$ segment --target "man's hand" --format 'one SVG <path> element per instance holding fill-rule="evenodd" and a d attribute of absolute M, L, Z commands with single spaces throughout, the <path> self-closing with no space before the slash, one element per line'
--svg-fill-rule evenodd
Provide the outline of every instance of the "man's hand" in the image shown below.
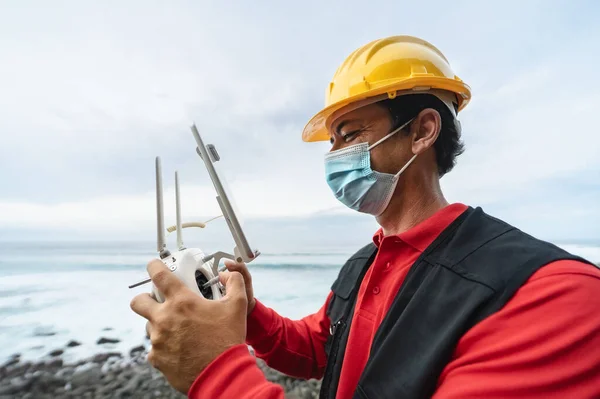
<path fill-rule="evenodd" d="M 230 347 L 244 343 L 246 335 L 247 297 L 243 276 L 236 272 L 225 272 L 220 275 L 221 281 L 226 286 L 226 294 L 221 300 L 212 300 L 206 299 L 190 290 L 159 260 L 153 260 L 147 265 L 148 272 L 153 282 L 165 299 L 164 303 L 159 303 L 148 293 L 140 294 L 133 298 L 130 305 L 132 310 L 148 320 L 147 329 L 152 346 L 148 356 L 149 363 L 161 372 L 172 386 L 185 395 L 197 377 L 213 360 Z"/>
<path fill-rule="evenodd" d="M 247 298 L 248 302 L 248 306 L 247 313 L 248 315 L 253 310 L 256 303 L 253 293 L 252 278 L 245 263 L 236 263 L 226 259 L 224 263 L 227 268 L 229 272 L 237 272 L 241 274 L 244 279 Z"/>

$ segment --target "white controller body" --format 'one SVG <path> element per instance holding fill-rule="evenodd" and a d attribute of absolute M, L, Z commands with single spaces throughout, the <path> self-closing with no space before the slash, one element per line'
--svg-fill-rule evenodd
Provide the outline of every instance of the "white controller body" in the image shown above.
<path fill-rule="evenodd" d="M 197 275 L 202 274 L 199 278 L 200 280 L 200 285 L 216 276 L 213 271 L 212 260 L 202 263 L 205 255 L 199 248 L 187 248 L 173 253 L 163 259 L 163 263 L 190 289 L 197 294 L 210 299 L 221 299 L 224 295 L 221 283 L 211 285 L 203 290 L 204 294 L 199 287 Z M 164 302 L 164 298 L 154 284 L 152 284 L 152 293 L 158 302 Z"/>

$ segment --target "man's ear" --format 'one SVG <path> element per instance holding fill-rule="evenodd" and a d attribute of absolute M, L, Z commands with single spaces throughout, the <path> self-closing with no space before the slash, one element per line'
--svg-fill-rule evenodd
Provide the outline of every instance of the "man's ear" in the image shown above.
<path fill-rule="evenodd" d="M 417 116 L 413 122 L 411 128 L 413 138 L 412 147 L 413 154 L 422 154 L 428 149 L 433 146 L 439 135 L 441 130 L 441 115 L 434 109 L 428 108 L 421 111 Z"/>

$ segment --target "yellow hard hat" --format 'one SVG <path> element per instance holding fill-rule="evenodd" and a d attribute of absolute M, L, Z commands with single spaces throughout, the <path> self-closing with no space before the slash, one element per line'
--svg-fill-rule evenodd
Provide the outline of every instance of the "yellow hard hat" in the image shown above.
<path fill-rule="evenodd" d="M 329 140 L 330 136 L 327 128 L 337 114 L 386 98 L 393 98 L 404 93 L 446 92 L 455 95 L 459 111 L 465 107 L 471 98 L 471 90 L 452 70 L 447 59 L 436 47 L 424 40 L 410 36 L 392 36 L 370 42 L 354 51 L 338 68 L 326 91 L 325 107 L 306 124 L 302 134 L 303 141 L 309 142 Z"/>

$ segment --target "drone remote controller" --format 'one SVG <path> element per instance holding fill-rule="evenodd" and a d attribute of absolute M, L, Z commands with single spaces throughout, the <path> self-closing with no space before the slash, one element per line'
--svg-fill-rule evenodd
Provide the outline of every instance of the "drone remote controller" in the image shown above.
<path fill-rule="evenodd" d="M 176 225 L 170 227 L 166 230 L 171 232 L 176 230 L 178 251 L 171 253 L 166 246 L 164 220 L 162 188 L 162 174 L 160 157 L 156 157 L 155 167 L 156 171 L 157 236 L 157 250 L 162 261 L 184 284 L 194 292 L 208 299 L 220 299 L 225 295 L 225 290 L 219 280 L 218 273 L 226 269 L 225 267 L 219 268 L 219 261 L 224 258 L 234 260 L 238 262 L 250 262 L 261 253 L 257 250 L 251 249 L 229 198 L 230 194 L 224 189 L 225 185 L 213 164 L 220 159 L 213 144 L 205 146 L 194 124 L 192 131 L 199 146 L 195 150 L 202 158 L 217 192 L 217 201 L 222 211 L 236 245 L 232 254 L 221 251 L 208 255 L 198 248 L 186 248 L 183 243 L 182 234 L 182 229 L 192 227 L 204 228 L 213 218 L 205 222 L 198 222 L 182 223 L 178 175 L 175 171 L 176 207 Z M 158 302 L 163 302 L 164 298 L 154 284 L 152 284 L 152 294 Z M 147 279 L 128 287 L 133 288 L 152 281 Z"/>
<path fill-rule="evenodd" d="M 172 254 L 161 260 L 177 277 L 184 282 L 186 286 L 196 293 L 208 299 L 220 299 L 224 294 L 223 290 L 220 284 L 204 286 L 211 278 L 215 277 L 212 273 L 212 267 L 202 262 L 202 260 L 206 255 L 194 247 L 193 249 L 185 249 Z M 153 283 L 152 288 L 152 295 L 160 302 L 165 301 Z"/>

